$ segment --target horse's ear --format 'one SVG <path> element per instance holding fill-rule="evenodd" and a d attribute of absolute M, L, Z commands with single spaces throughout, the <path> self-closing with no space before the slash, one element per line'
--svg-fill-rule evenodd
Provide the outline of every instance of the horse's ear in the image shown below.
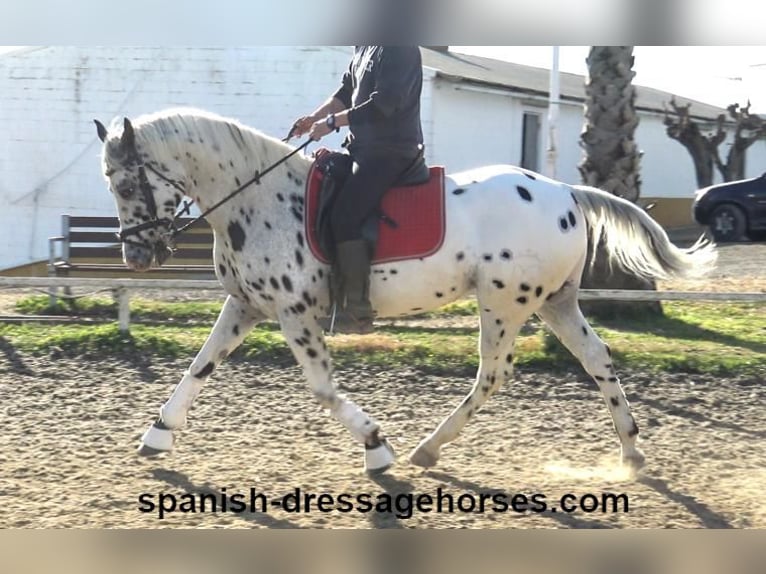
<path fill-rule="evenodd" d="M 129 119 L 126 116 L 124 119 L 124 128 L 123 133 L 121 139 L 121 143 L 124 149 L 134 149 L 135 140 L 135 136 L 133 127 Z"/>
<path fill-rule="evenodd" d="M 99 139 L 104 143 L 107 137 L 107 130 L 103 124 L 98 120 L 94 118 L 94 122 L 96 126 Z"/>

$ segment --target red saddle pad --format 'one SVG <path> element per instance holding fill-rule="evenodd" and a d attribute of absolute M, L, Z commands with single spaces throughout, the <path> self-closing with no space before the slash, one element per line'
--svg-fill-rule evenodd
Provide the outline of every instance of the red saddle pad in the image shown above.
<path fill-rule="evenodd" d="M 436 252 L 444 242 L 445 224 L 444 169 L 440 166 L 432 166 L 429 181 L 420 185 L 393 188 L 386 192 L 380 206 L 383 213 L 396 224 L 396 228 L 382 221 L 379 224 L 379 236 L 372 263 L 382 263 L 426 257 Z M 330 262 L 319 246 L 315 228 L 322 180 L 323 175 L 315 163 L 311 168 L 307 180 L 305 197 L 306 211 L 306 235 L 308 244 L 314 256 L 326 263 Z"/>

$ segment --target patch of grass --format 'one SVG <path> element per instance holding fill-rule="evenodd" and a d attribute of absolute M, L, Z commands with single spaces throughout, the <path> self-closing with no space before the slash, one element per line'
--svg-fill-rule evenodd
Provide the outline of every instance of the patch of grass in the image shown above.
<path fill-rule="evenodd" d="M 224 301 L 180 301 L 176 302 L 151 300 L 136 298 L 130 300 L 131 317 L 136 320 L 164 321 L 173 322 L 189 321 L 214 322 L 220 312 Z M 32 315 L 75 315 L 91 317 L 117 317 L 117 305 L 112 299 L 101 297 L 85 297 L 73 299 L 57 299 L 55 305 L 51 306 L 48 295 L 37 295 L 23 298 L 16 302 L 15 307 L 18 313 Z"/>
<path fill-rule="evenodd" d="M 617 366 L 663 371 L 766 374 L 766 307 L 753 304 L 726 304 L 673 302 L 664 304 L 665 316 L 634 320 L 619 325 L 614 322 L 594 323 L 594 328 L 611 347 Z M 24 351 L 46 353 L 55 348 L 71 353 L 105 353 L 138 352 L 172 356 L 194 356 L 210 333 L 210 326 L 220 310 L 220 302 L 161 302 L 138 300 L 132 302 L 133 317 L 154 318 L 163 325 L 133 324 L 130 335 L 121 335 L 115 324 L 93 325 L 0 325 L 0 336 Z M 470 372 L 478 366 L 478 332 L 471 329 L 432 328 L 410 324 L 401 327 L 387 326 L 368 336 L 338 335 L 327 339 L 336 364 L 349 366 L 363 364 L 385 367 L 411 365 L 434 372 Z M 578 363 L 548 331 L 532 322 L 517 340 L 515 356 L 517 366 L 557 370 L 575 367 Z M 294 360 L 276 324 L 259 325 L 247 338 L 236 354 L 252 359 L 291 364 Z M 452 304 L 431 315 L 443 317 L 468 315 L 477 312 L 475 299 Z M 95 313 L 112 303 L 107 300 L 95 300 L 81 306 Z M 24 300 L 20 308 L 36 309 L 47 297 Z M 197 326 L 181 324 L 191 319 L 210 323 Z"/>

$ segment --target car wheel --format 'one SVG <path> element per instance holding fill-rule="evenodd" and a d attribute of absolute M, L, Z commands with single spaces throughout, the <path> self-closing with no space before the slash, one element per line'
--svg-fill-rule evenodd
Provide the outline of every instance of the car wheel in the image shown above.
<path fill-rule="evenodd" d="M 746 218 L 744 213 L 737 206 L 725 204 L 715 209 L 712 215 L 710 227 L 714 238 L 719 242 L 733 242 L 743 240 L 746 230 Z"/>

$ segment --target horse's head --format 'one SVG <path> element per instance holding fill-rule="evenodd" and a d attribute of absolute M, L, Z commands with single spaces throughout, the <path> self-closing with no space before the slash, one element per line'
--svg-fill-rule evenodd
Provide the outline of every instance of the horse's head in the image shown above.
<path fill-rule="evenodd" d="M 142 271 L 150 268 L 155 259 L 159 266 L 165 261 L 170 253 L 169 233 L 175 212 L 183 196 L 179 191 L 183 189 L 178 180 L 158 172 L 151 164 L 151 160 L 145 150 L 139 150 L 136 141 L 136 134 L 130 120 L 125 118 L 120 132 L 119 126 L 111 126 L 112 134 L 99 121 L 94 119 L 98 136 L 103 143 L 102 164 L 104 174 L 115 200 L 121 229 L 119 236 L 123 244 L 123 255 L 126 265 L 133 270 Z M 162 163 L 162 169 L 168 168 Z"/>

